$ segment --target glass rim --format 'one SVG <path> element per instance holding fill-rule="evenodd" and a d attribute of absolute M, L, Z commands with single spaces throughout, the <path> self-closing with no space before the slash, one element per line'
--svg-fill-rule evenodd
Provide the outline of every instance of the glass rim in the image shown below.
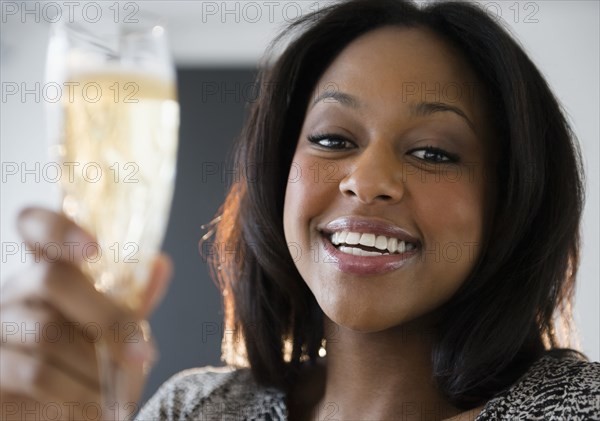
<path fill-rule="evenodd" d="M 61 20 L 51 24 L 51 33 L 64 33 L 80 35 L 92 37 L 119 37 L 151 34 L 155 36 L 165 36 L 168 31 L 168 25 L 165 18 L 153 12 L 139 11 L 135 16 L 136 21 L 117 21 L 105 19 L 95 22 L 89 21 L 82 17 L 71 20 Z"/>

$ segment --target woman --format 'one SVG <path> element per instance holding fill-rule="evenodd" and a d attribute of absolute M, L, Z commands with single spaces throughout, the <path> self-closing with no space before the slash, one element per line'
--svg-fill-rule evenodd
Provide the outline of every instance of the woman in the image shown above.
<path fill-rule="evenodd" d="M 238 253 L 213 256 L 213 269 L 224 293 L 227 327 L 236 334 L 224 336 L 224 354 L 231 367 L 188 370 L 168 381 L 138 414 L 137 419 L 413 419 L 525 419 L 600 419 L 600 367 L 573 351 L 560 349 L 555 313 L 567 320 L 579 257 L 579 229 L 583 199 L 582 173 L 578 148 L 558 105 L 542 76 L 516 43 L 493 20 L 473 6 L 441 2 L 420 8 L 398 0 L 353 0 L 329 7 L 294 23 L 286 35 L 304 29 L 272 64 L 266 63 L 257 84 L 265 89 L 254 105 L 236 148 L 236 162 L 254 171 L 232 187 L 214 227 L 215 241 Z M 159 297 L 169 273 L 168 259 L 160 257 L 142 311 L 134 316 L 116 308 L 86 284 L 72 262 L 38 265 L 3 302 L 3 318 L 10 311 L 22 318 L 79 321 L 94 320 L 103 325 L 145 317 Z M 27 395 L 33 401 L 96 401 L 93 348 L 80 333 L 75 347 L 72 343 L 60 350 L 74 357 L 69 370 L 53 356 L 56 351 L 40 344 L 23 352 L 12 347 L 2 363 L 3 398 Z M 29 243 L 67 237 L 86 243 L 85 233 L 60 216 L 31 209 L 21 217 L 22 232 Z M 129 398 L 136 401 L 143 383 L 142 364 L 152 358 L 152 348 L 140 341 L 137 348 L 114 344 L 115 359 L 131 377 Z M 31 376 L 4 372 L 17 362 L 33 366 Z M 75 415 L 87 417 L 82 404 Z M 251 368 L 233 367 L 248 362 Z"/>

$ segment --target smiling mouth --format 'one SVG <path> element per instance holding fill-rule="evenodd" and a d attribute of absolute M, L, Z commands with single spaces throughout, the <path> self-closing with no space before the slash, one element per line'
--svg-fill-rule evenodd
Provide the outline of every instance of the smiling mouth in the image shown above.
<path fill-rule="evenodd" d="M 397 238 L 371 233 L 362 233 L 350 231 L 339 231 L 332 233 L 321 232 L 335 248 L 343 253 L 356 256 L 369 256 L 398 255 L 418 248 L 418 243 L 407 242 Z"/>

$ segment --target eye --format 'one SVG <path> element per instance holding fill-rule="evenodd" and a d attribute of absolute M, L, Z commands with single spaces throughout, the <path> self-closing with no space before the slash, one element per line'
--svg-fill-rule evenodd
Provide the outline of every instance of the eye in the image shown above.
<path fill-rule="evenodd" d="M 454 163 L 459 161 L 459 157 L 456 155 L 439 148 L 431 146 L 425 146 L 427 147 L 411 150 L 410 152 L 418 158 L 425 161 L 436 163 Z"/>
<path fill-rule="evenodd" d="M 308 135 L 307 138 L 308 141 L 316 145 L 325 149 L 336 150 L 345 150 L 350 149 L 355 146 L 353 142 L 341 136 L 335 134 L 323 133 Z"/>

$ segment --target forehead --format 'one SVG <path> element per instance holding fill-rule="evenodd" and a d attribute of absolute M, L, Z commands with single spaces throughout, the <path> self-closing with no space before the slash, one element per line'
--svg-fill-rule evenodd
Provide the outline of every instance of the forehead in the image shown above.
<path fill-rule="evenodd" d="M 419 102 L 439 102 L 458 105 L 476 121 L 483 123 L 485 106 L 482 86 L 475 74 L 459 50 L 438 35 L 425 28 L 403 28 L 390 26 L 376 29 L 361 36 L 349 44 L 336 58 L 321 77 L 315 90 L 315 97 L 325 89 L 349 92 L 356 96 L 368 107 L 377 105 L 380 110 L 398 111 L 399 107 L 407 107 Z"/>

